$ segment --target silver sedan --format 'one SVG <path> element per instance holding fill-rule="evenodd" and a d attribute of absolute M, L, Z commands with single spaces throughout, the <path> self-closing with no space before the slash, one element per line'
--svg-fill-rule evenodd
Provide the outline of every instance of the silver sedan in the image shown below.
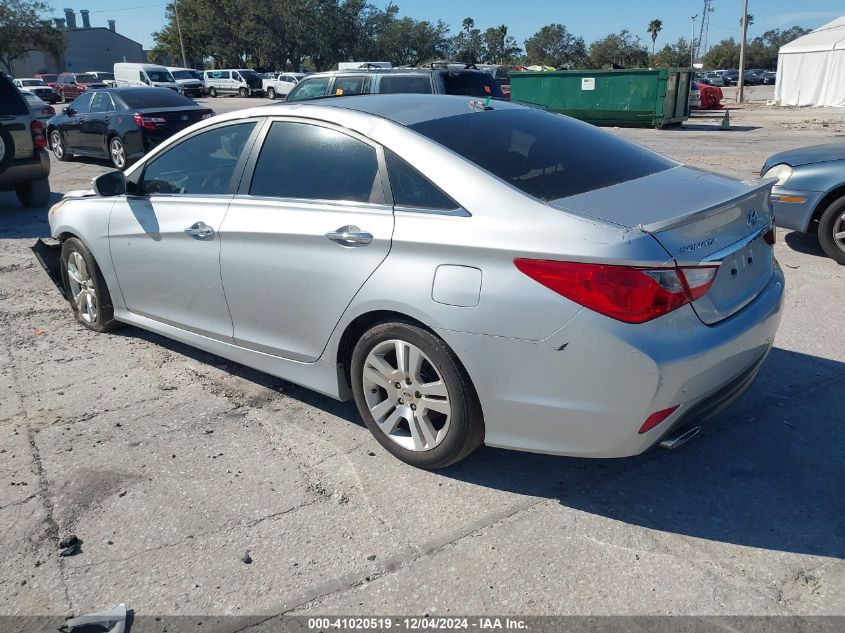
<path fill-rule="evenodd" d="M 267 106 L 216 117 L 177 134 L 127 170 L 96 178 L 91 191 L 70 193 L 48 213 L 54 243 L 37 242 L 35 251 L 62 289 L 81 325 L 104 333 L 122 322 L 144 328 L 341 399 L 353 399 L 369 429 L 384 448 L 413 466 L 439 469 L 462 459 L 481 444 L 562 455 L 617 457 L 636 455 L 657 444 L 677 446 L 696 433 L 700 422 L 726 407 L 752 383 L 770 348 L 780 319 L 785 282 L 773 255 L 772 181 L 744 182 L 690 168 L 578 121 L 515 104 L 448 96 L 380 95 Z"/>

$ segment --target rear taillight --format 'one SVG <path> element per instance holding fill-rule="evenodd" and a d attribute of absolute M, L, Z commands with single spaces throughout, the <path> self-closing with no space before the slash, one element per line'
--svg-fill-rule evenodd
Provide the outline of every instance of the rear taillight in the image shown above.
<path fill-rule="evenodd" d="M 719 266 L 675 268 L 648 268 L 546 260 L 515 259 L 514 263 L 518 269 L 529 277 L 557 293 L 583 306 L 607 316 L 628 323 L 642 323 L 661 316 L 703 296 L 711 288 Z"/>
<path fill-rule="evenodd" d="M 35 148 L 47 148 L 47 140 L 44 131 L 44 124 L 38 120 L 34 120 L 31 124 L 31 132 L 33 143 Z"/>
<path fill-rule="evenodd" d="M 55 109 L 51 106 L 48 105 L 41 110 L 42 115 L 47 116 L 51 116 L 55 115 Z"/>
<path fill-rule="evenodd" d="M 163 125 L 167 122 L 164 118 L 158 117 L 150 117 L 137 114 L 134 117 L 134 121 L 139 128 L 156 130 L 158 125 Z"/>

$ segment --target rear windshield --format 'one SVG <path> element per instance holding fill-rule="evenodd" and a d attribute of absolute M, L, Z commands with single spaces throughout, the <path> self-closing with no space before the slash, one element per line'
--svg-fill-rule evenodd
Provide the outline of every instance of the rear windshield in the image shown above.
<path fill-rule="evenodd" d="M 0 75 L 0 115 L 16 115 L 16 116 L 29 114 L 28 108 L 17 87 L 8 79 L 4 76 Z"/>
<path fill-rule="evenodd" d="M 44 86 L 43 82 L 39 79 L 25 79 L 21 80 L 21 84 L 26 87 Z"/>
<path fill-rule="evenodd" d="M 167 88 L 148 89 L 138 88 L 133 88 L 122 90 L 118 93 L 122 101 L 131 109 L 161 108 L 191 106 L 196 106 L 193 101 Z"/>
<path fill-rule="evenodd" d="M 499 178 L 528 194 L 542 200 L 551 201 L 639 178 L 671 168 L 676 164 L 657 154 L 580 121 L 535 109 L 526 108 L 475 112 L 417 123 L 411 128 L 457 153 Z"/>
<path fill-rule="evenodd" d="M 86 84 L 99 83 L 100 81 L 96 76 L 88 74 L 76 74 L 75 77 L 77 82 L 82 84 Z"/>
<path fill-rule="evenodd" d="M 101 81 L 104 80 L 114 80 L 114 74 L 105 72 L 98 72 L 97 76 L 98 76 Z"/>
<path fill-rule="evenodd" d="M 385 75 L 381 76 L 379 86 L 379 92 L 385 94 L 413 93 L 416 94 L 432 94 L 431 80 L 429 74 L 423 75 L 401 75 L 397 76 Z"/>
<path fill-rule="evenodd" d="M 485 72 L 466 72 L 452 71 L 443 74 L 444 87 L 447 94 L 465 96 L 488 97 L 503 99 L 504 96 L 498 83 L 494 80 L 492 76 Z"/>
<path fill-rule="evenodd" d="M 43 75 L 39 78 L 43 81 L 47 83 L 53 83 L 57 81 L 57 75 Z"/>

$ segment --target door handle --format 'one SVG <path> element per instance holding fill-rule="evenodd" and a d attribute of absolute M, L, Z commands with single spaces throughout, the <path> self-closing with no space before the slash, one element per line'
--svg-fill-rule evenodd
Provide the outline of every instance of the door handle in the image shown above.
<path fill-rule="evenodd" d="M 186 234 L 198 240 L 212 240 L 215 234 L 214 230 L 203 222 L 199 221 L 184 230 Z"/>
<path fill-rule="evenodd" d="M 356 246 L 364 246 L 373 242 L 373 235 L 362 231 L 359 227 L 352 225 L 346 225 L 332 232 L 326 233 L 325 237 L 343 246 L 353 247 Z"/>

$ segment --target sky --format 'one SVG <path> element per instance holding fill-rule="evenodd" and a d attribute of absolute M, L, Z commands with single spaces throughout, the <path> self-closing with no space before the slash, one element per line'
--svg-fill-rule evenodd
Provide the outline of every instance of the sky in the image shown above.
<path fill-rule="evenodd" d="M 572 32 L 583 37 L 589 43 L 610 33 L 626 29 L 645 40 L 649 39 L 646 28 L 651 19 L 662 19 L 663 29 L 658 38 L 657 47 L 682 37 L 689 39 L 693 14 L 701 17 L 703 0 L 537 0 L 520 4 L 512 0 L 462 0 L 458 2 L 445 2 L 437 0 L 395 0 L 401 15 L 433 21 L 441 19 L 451 26 L 451 34 L 457 33 L 465 17 L 472 17 L 479 29 L 505 24 L 520 45 L 542 26 L 555 22 L 563 23 Z M 63 9 L 70 6 L 77 11 L 77 23 L 81 24 L 79 9 L 89 9 L 92 26 L 107 26 L 107 20 L 114 19 L 117 23 L 117 31 L 149 48 L 153 46 L 152 34 L 164 25 L 166 2 L 151 0 L 68 0 L 58 3 L 54 0 L 54 11 L 50 17 L 63 17 Z M 836 0 L 749 0 L 749 14 L 754 15 L 754 23 L 749 30 L 750 38 L 772 28 L 787 28 L 796 24 L 808 28 L 815 28 L 845 13 L 845 1 Z M 739 20 L 742 12 L 742 0 L 712 0 L 715 11 L 711 14 L 709 42 L 715 42 L 725 38 L 740 36 Z M 388 0 L 370 0 L 377 6 L 384 7 Z"/>

